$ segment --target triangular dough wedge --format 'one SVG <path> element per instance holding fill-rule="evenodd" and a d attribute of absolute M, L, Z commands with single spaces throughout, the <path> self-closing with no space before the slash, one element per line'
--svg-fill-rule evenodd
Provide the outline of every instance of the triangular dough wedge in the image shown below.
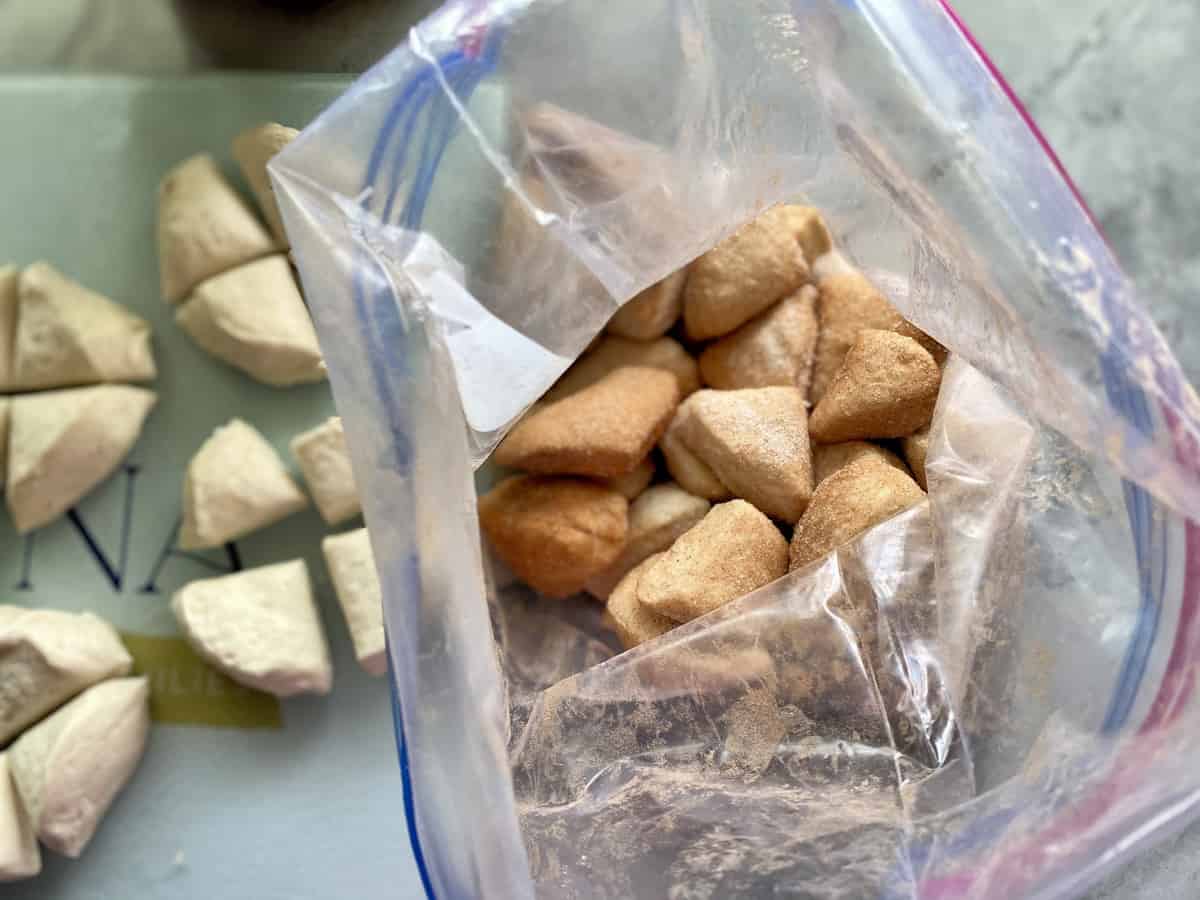
<path fill-rule="evenodd" d="M 186 159 L 166 174 L 159 186 L 158 240 L 161 292 L 168 302 L 175 303 L 185 297 L 200 281 L 277 250 L 277 246 L 268 231 L 221 173 L 210 155 L 201 154 Z"/>
<path fill-rule="evenodd" d="M 354 478 L 341 417 L 331 417 L 320 425 L 294 437 L 290 443 L 290 449 L 300 466 L 309 490 L 320 514 L 328 525 L 337 525 L 361 513 L 361 505 Z"/>
<path fill-rule="evenodd" d="M 80 691 L 104 679 L 127 674 L 132 669 L 132 660 L 111 624 L 91 614 L 3 605 L 0 609 L 0 683 L 6 687 L 0 691 L 0 746 Z"/>
<path fill-rule="evenodd" d="M 610 320 L 607 327 L 609 333 L 633 340 L 648 341 L 662 337 L 672 327 L 679 317 L 682 309 L 682 295 L 687 273 L 686 268 L 677 271 L 644 290 L 624 304 Z"/>
<path fill-rule="evenodd" d="M 283 697 L 305 692 L 327 694 L 332 688 L 332 663 L 305 561 L 298 559 L 213 578 L 190 582 L 174 594 L 172 608 L 187 640 L 202 658 L 239 683 Z"/>
<path fill-rule="evenodd" d="M 0 754 L 0 882 L 14 881 L 35 876 L 41 872 L 41 856 L 32 826 L 12 777 L 8 754 Z"/>
<path fill-rule="evenodd" d="M 267 163 L 299 134 L 298 130 L 276 123 L 268 122 L 243 131 L 232 140 L 232 154 L 253 192 L 265 219 L 281 246 L 287 246 L 288 242 L 267 169 Z"/>
<path fill-rule="evenodd" d="M 216 429 L 189 462 L 183 492 L 183 516 L 179 544 L 184 549 L 201 549 L 219 546 L 279 521 L 306 507 L 307 499 L 289 475 L 278 453 L 258 431 L 244 421 L 236 418 Z"/>
<path fill-rule="evenodd" d="M 10 764 L 20 794 L 39 840 L 52 850 L 75 859 L 82 853 L 114 799 L 130 778 L 142 756 L 149 729 L 149 689 L 146 677 L 112 679 L 93 687 L 26 732 L 11 746 Z"/>
<path fill-rule="evenodd" d="M 145 419 L 157 400 L 153 391 L 125 385 L 99 385 L 87 387 L 18 395 L 11 400 L 8 470 L 6 493 L 8 506 L 18 531 L 24 533 L 48 524 L 68 510 L 117 468 L 137 440 Z"/>
<path fill-rule="evenodd" d="M 206 351 L 264 383 L 279 387 L 322 381 L 326 374 L 315 331 L 286 257 L 281 254 L 252 262 L 204 281 L 175 315 L 177 323 Z"/>
<path fill-rule="evenodd" d="M 19 310 L 13 346 L 11 381 L 14 390 L 30 390 L 104 382 L 153 380 L 157 373 L 150 345 L 151 329 L 147 322 L 108 298 L 68 278 L 43 261 L 28 266 L 20 275 L 18 283 Z"/>
<path fill-rule="evenodd" d="M 0 391 L 11 389 L 12 359 L 18 311 L 18 270 L 14 265 L 0 266 Z"/>
<path fill-rule="evenodd" d="M 388 665 L 382 607 L 382 592 L 368 532 L 365 527 L 341 534 L 328 536 L 322 542 L 322 549 L 351 637 L 358 663 L 369 673 L 378 676 L 386 673 Z"/>

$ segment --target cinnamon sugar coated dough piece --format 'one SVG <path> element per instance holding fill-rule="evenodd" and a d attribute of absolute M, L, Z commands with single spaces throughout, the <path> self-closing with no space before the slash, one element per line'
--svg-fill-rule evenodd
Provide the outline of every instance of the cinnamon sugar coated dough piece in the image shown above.
<path fill-rule="evenodd" d="M 694 340 L 705 340 L 728 334 L 785 296 L 797 290 L 810 277 L 803 253 L 793 235 L 777 216 L 768 214 L 746 224 L 691 264 L 684 292 L 683 317 L 687 336 Z"/>
<path fill-rule="evenodd" d="M 610 566 L 619 556 L 626 541 L 628 501 L 619 493 L 594 482 L 581 479 L 519 475 L 504 480 L 479 499 L 480 526 L 496 552 L 520 579 L 547 596 L 559 598 L 581 591 L 588 580 Z"/>
<path fill-rule="evenodd" d="M 902 439 L 903 452 L 914 477 L 923 490 L 928 491 L 927 478 L 925 467 L 931 429 L 927 426 Z"/>
<path fill-rule="evenodd" d="M 691 415 L 690 397 L 679 408 L 660 441 L 660 445 L 668 470 L 673 478 L 689 493 L 711 501 L 729 500 L 733 495 L 708 465 L 699 459 L 685 444 L 681 436 L 682 423 Z"/>
<path fill-rule="evenodd" d="M 388 666 L 382 606 L 382 591 L 376 568 L 368 531 L 365 527 L 341 534 L 327 536 L 322 542 L 322 549 L 353 644 L 357 661 L 368 674 L 378 676 L 385 674 Z"/>
<path fill-rule="evenodd" d="M 656 472 L 655 465 L 651 457 L 647 456 L 630 472 L 602 480 L 604 485 L 620 493 L 630 502 L 644 492 L 653 479 Z"/>
<path fill-rule="evenodd" d="M 11 389 L 13 354 L 18 315 L 18 269 L 12 265 L 0 266 L 0 391 Z"/>
<path fill-rule="evenodd" d="M 262 213 L 274 236 L 281 246 L 287 246 L 288 241 L 267 169 L 267 163 L 299 134 L 298 130 L 273 122 L 267 122 L 245 130 L 234 138 L 231 145 L 232 154 L 251 189 Z"/>
<path fill-rule="evenodd" d="M 25 732 L 9 749 L 10 766 L 21 798 L 40 843 L 58 853 L 75 859 L 83 852 L 112 803 L 132 775 L 142 756 L 150 727 L 148 679 L 144 676 L 110 679 L 92 687 Z"/>
<path fill-rule="evenodd" d="M 608 597 L 618 581 L 632 568 L 651 555 L 668 549 L 677 538 L 701 520 L 712 506 L 707 500 L 690 494 L 674 483 L 666 483 L 649 488 L 629 506 L 626 542 L 619 558 L 603 572 L 589 579 L 586 585 L 587 592 L 600 599 Z"/>
<path fill-rule="evenodd" d="M 880 465 L 877 460 L 865 457 L 835 472 L 818 485 L 807 510 L 796 526 L 790 546 L 790 570 L 800 568 L 818 559 L 863 531 L 924 499 L 925 494 L 909 475 L 892 466 Z"/>
<path fill-rule="evenodd" d="M 931 420 L 940 384 L 941 372 L 930 354 L 914 340 L 890 331 L 862 330 L 859 334 L 821 400 L 813 411 L 809 425 L 814 440 L 825 444 L 858 439 L 904 437 L 927 425 Z"/>
<path fill-rule="evenodd" d="M 818 329 L 815 303 L 818 289 L 806 284 L 797 292 L 785 298 L 734 332 L 705 349 L 699 359 L 701 375 L 707 386 L 720 389 L 783 386 L 797 387 L 807 396 Z"/>
<path fill-rule="evenodd" d="M 915 340 L 928 351 L 939 367 L 943 366 L 948 356 L 948 350 L 936 340 L 907 320 L 903 320 L 899 326 L 895 329 L 897 333 Z"/>
<path fill-rule="evenodd" d="M 802 515 L 812 493 L 811 453 L 804 400 L 799 388 L 767 387 L 732 391 L 702 390 L 689 399 L 689 414 L 682 420 L 680 436 L 688 449 L 709 467 L 734 496 L 748 501 L 764 513 L 780 520 L 794 523 Z"/>
<path fill-rule="evenodd" d="M 203 280 L 277 250 L 271 235 L 221 173 L 210 155 L 200 154 L 183 161 L 168 172 L 160 183 L 158 201 L 158 245 L 161 291 L 167 302 L 177 303 Z"/>
<path fill-rule="evenodd" d="M 68 278 L 43 261 L 24 268 L 18 279 L 18 314 L 12 349 L 11 385 L 18 391 L 116 381 L 142 381 L 155 379 L 156 369 L 150 345 L 151 329 L 147 322 L 112 300 Z"/>
<path fill-rule="evenodd" d="M 811 266 L 816 259 L 828 253 L 832 248 L 833 242 L 823 218 L 815 207 L 795 204 L 783 204 L 769 210 L 766 215 L 777 217 L 792 234 L 801 247 L 807 262 Z"/>
<path fill-rule="evenodd" d="M 700 378 L 697 363 L 678 342 L 668 337 L 646 342 L 606 335 L 599 339 L 543 396 L 544 401 L 558 400 L 593 384 L 622 367 L 633 366 L 657 368 L 672 372 L 676 376 L 681 397 L 686 397 L 700 387 Z"/>
<path fill-rule="evenodd" d="M 330 417 L 324 423 L 293 438 L 289 446 L 300 467 L 309 491 L 322 518 L 328 525 L 336 525 L 361 514 L 361 505 L 353 474 L 341 417 Z"/>
<path fill-rule="evenodd" d="M 858 333 L 863 329 L 895 330 L 904 322 L 901 316 L 865 276 L 855 270 L 829 277 L 820 282 L 817 308 L 820 330 L 815 353 L 810 394 L 810 400 L 814 405 L 820 400 Z"/>
<path fill-rule="evenodd" d="M 638 584 L 638 597 L 650 610 L 678 622 L 686 622 L 705 614 L 782 576 L 787 570 L 787 541 L 770 520 L 753 506 L 742 500 L 733 500 L 713 507 L 701 521 L 677 540 L 665 555 L 643 573 Z"/>
<path fill-rule="evenodd" d="M 12 777 L 8 753 L 0 753 L 0 883 L 32 877 L 41 871 L 41 856 L 32 826 Z"/>
<path fill-rule="evenodd" d="M 660 636 L 675 627 L 677 623 L 649 609 L 638 599 L 638 587 L 642 574 L 666 554 L 658 553 L 647 558 L 626 573 L 609 595 L 606 604 L 606 611 L 611 616 L 614 628 L 623 647 L 629 649 Z"/>
<path fill-rule="evenodd" d="M 333 673 L 329 650 L 304 559 L 298 559 L 244 570 L 233 574 L 193 581 L 183 586 L 172 596 L 171 606 L 185 639 L 202 658 L 238 683 L 282 697 L 305 693 L 328 694 L 332 687 Z"/>
<path fill-rule="evenodd" d="M 836 471 L 860 459 L 869 458 L 906 472 L 905 464 L 896 454 L 881 446 L 865 441 L 848 441 L 843 443 L 829 444 L 818 444 L 813 447 L 814 480 L 817 485 Z"/>
<path fill-rule="evenodd" d="M 646 341 L 657 339 L 669 331 L 679 317 L 682 307 L 682 294 L 687 274 L 686 269 L 681 269 L 641 292 L 623 305 L 609 321 L 607 329 L 610 333 L 633 340 Z"/>
<path fill-rule="evenodd" d="M 493 452 L 497 464 L 543 474 L 571 474 L 607 478 L 630 472 L 647 456 L 669 423 L 679 402 L 678 384 L 673 374 L 657 368 L 621 367 L 596 382 L 560 400 L 545 404 L 523 418 Z"/>

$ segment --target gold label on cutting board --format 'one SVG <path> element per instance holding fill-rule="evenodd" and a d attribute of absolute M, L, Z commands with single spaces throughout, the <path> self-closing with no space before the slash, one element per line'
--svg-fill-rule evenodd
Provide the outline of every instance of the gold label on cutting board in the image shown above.
<path fill-rule="evenodd" d="M 236 683 L 207 664 L 181 638 L 140 635 L 122 632 L 121 638 L 134 660 L 134 673 L 148 676 L 151 690 L 150 709 L 152 721 L 164 724 L 181 724 L 244 729 L 282 729 L 281 707 L 277 698 Z"/>

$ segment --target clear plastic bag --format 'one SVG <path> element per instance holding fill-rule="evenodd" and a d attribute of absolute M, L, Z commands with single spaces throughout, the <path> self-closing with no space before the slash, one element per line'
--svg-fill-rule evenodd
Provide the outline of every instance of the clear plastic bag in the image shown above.
<path fill-rule="evenodd" d="M 751 7 L 708 0 L 512 0 L 446 4 L 271 163 L 277 191 L 347 430 L 384 590 L 410 835 L 427 891 L 434 897 L 957 897 L 1066 896 L 1147 841 L 1193 817 L 1199 778 L 1186 763 L 1199 726 L 1191 692 L 1200 651 L 1200 405 L 1048 148 L 947 8 L 933 2 L 766 0 Z M 514 419 L 572 362 L 624 300 L 687 262 L 765 206 L 799 197 L 823 210 L 845 255 L 873 279 L 905 315 L 952 350 L 932 430 L 928 502 L 879 525 L 826 559 L 628 653 L 618 654 L 593 605 L 541 602 L 489 564 L 476 528 L 474 471 Z"/>

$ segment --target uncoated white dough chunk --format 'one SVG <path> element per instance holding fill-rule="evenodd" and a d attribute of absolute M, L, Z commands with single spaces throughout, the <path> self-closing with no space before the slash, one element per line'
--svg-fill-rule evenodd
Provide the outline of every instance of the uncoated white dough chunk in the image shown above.
<path fill-rule="evenodd" d="M 8 754 L 0 754 L 0 882 L 12 881 L 37 875 L 41 870 L 41 856 L 30 821 L 12 778 Z"/>
<path fill-rule="evenodd" d="M 11 389 L 12 358 L 18 312 L 18 269 L 12 265 L 0 266 L 0 391 Z"/>
<path fill-rule="evenodd" d="M 48 609 L 33 609 L 0 604 L 0 746 L 67 700 L 86 688 L 108 678 L 128 674 L 132 666 L 132 660 L 111 624 L 90 613 L 77 613 Z"/>
<path fill-rule="evenodd" d="M 18 532 L 25 533 L 45 525 L 62 515 L 116 469 L 135 444 L 147 416 L 157 400 L 153 391 L 125 385 L 98 385 L 87 387 L 18 395 L 11 400 L 6 500 Z"/>
<path fill-rule="evenodd" d="M 281 246 L 287 246 L 288 242 L 267 169 L 267 163 L 299 134 L 297 130 L 277 123 L 267 122 L 243 131 L 233 139 L 231 147 L 232 153 L 254 194 L 263 215 Z"/>
<path fill-rule="evenodd" d="M 151 329 L 148 323 L 119 304 L 63 275 L 45 262 L 37 262 L 24 269 L 18 280 L 18 314 L 13 347 L 11 382 L 14 389 L 29 390 L 105 382 L 153 380 L 157 373 L 150 345 Z"/>
<path fill-rule="evenodd" d="M 183 516 L 179 544 L 184 549 L 200 549 L 219 546 L 279 521 L 306 507 L 307 499 L 285 469 L 282 459 L 269 442 L 253 426 L 236 418 L 216 429 L 188 464 L 183 491 Z"/>
<path fill-rule="evenodd" d="M 193 581 L 174 593 L 172 608 L 188 643 L 209 663 L 239 683 L 283 697 L 305 692 L 327 694 L 332 686 L 332 662 L 304 560 L 298 559 L 214 578 Z"/>
<path fill-rule="evenodd" d="M 326 370 L 312 323 L 286 257 L 280 254 L 249 263 L 202 282 L 175 315 L 177 323 L 207 352 L 264 383 L 278 387 L 322 381 L 326 378 Z"/>
<path fill-rule="evenodd" d="M 289 446 L 300 467 L 315 504 L 323 519 L 330 525 L 337 525 L 361 513 L 361 503 L 355 484 L 341 417 L 331 417 L 326 422 L 293 438 Z"/>
<path fill-rule="evenodd" d="M 150 726 L 148 681 L 144 676 L 108 680 L 93 687 L 23 734 L 13 745 L 9 753 L 13 775 L 38 839 L 52 850 L 74 858 L 82 853 L 114 799 L 130 778 L 142 756 Z"/>
<path fill-rule="evenodd" d="M 183 161 L 166 174 L 159 186 L 158 221 L 158 244 L 161 290 L 165 300 L 178 303 L 200 281 L 277 250 L 276 245 L 268 231 L 221 173 L 210 155 L 200 154 Z"/>
<path fill-rule="evenodd" d="M 386 651 L 382 607 L 382 593 L 367 529 L 363 527 L 346 533 L 326 537 L 322 543 L 322 548 L 352 640 L 358 662 L 369 673 L 376 676 L 385 674 L 388 666 Z"/>

